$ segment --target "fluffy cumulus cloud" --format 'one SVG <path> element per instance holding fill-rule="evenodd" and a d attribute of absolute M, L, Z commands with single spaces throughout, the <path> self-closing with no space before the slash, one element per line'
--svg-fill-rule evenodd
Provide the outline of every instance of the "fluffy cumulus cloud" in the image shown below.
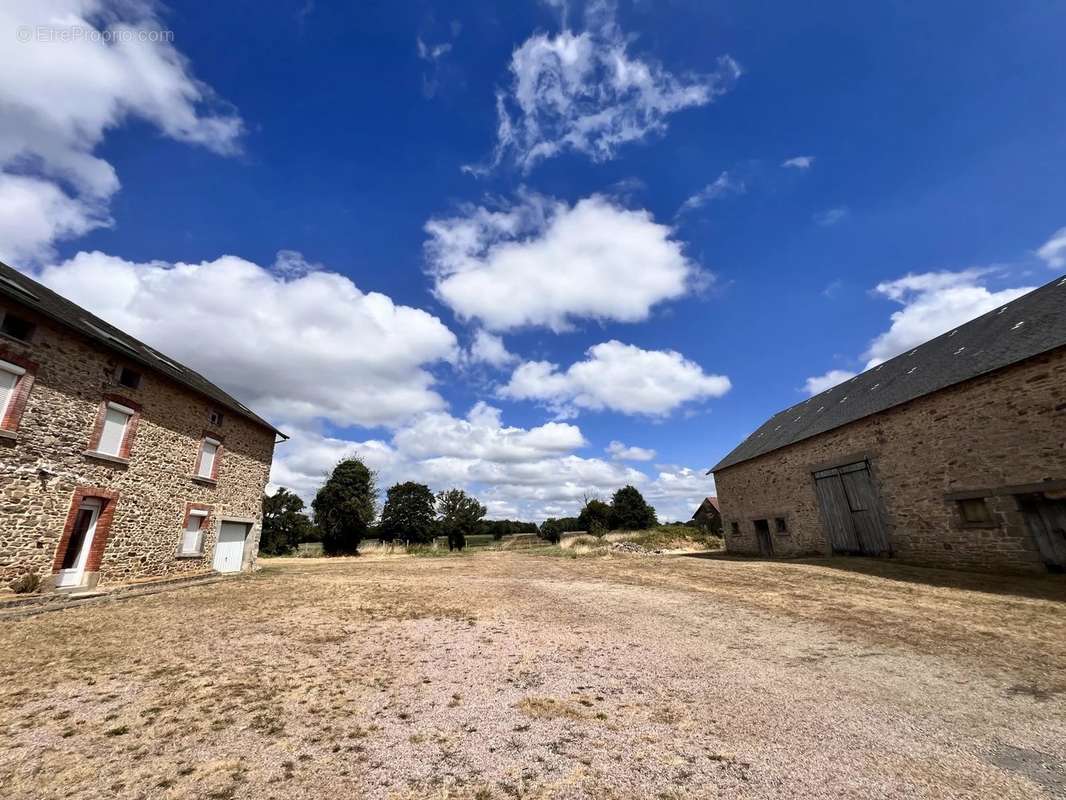
<path fill-rule="evenodd" d="M 445 403 L 434 388 L 433 364 L 456 359 L 457 339 L 440 320 L 424 311 L 396 304 L 384 294 L 361 292 L 349 278 L 312 267 L 291 253 L 284 253 L 270 269 L 230 255 L 202 263 L 131 262 L 97 252 L 81 253 L 68 261 L 42 269 L 37 276 L 45 284 L 146 343 L 202 371 L 259 412 L 279 422 L 301 423 L 324 418 L 338 425 L 394 425 L 417 413 L 442 408 Z"/>
<path fill-rule="evenodd" d="M 797 156 L 785 160 L 781 165 L 782 167 L 802 170 L 806 170 L 813 166 L 815 160 L 815 156 Z"/>
<path fill-rule="evenodd" d="M 637 57 L 629 51 L 634 40 L 618 27 L 613 0 L 599 0 L 588 5 L 583 32 L 575 32 L 566 26 L 555 36 L 538 32 L 521 44 L 512 54 L 509 86 L 497 93 L 497 140 L 491 164 L 467 167 L 472 173 L 484 172 L 509 158 L 524 171 L 565 151 L 577 151 L 599 162 L 613 158 L 620 147 L 666 130 L 668 116 L 684 109 L 706 105 L 732 87 L 742 70 L 728 54 L 720 57 L 712 73 L 676 76 L 651 59 Z"/>
<path fill-rule="evenodd" d="M 0 256 L 17 262 L 47 259 L 56 240 L 76 236 L 108 223 L 107 202 L 120 185 L 112 165 L 94 153 L 107 132 L 130 118 L 144 119 L 169 137 L 226 154 L 236 151 L 243 124 L 237 114 L 221 105 L 208 87 L 194 78 L 184 57 L 160 34 L 164 29 L 155 3 L 144 0 L 10 0 L 0 5 L 0 56 L 6 64 L 19 66 L 0 71 L 0 107 L 5 121 L 0 132 Z M 47 38 L 47 31 L 79 31 L 82 35 L 61 41 Z"/>
<path fill-rule="evenodd" d="M 854 377 L 856 373 L 851 371 L 838 369 L 833 369 L 822 375 L 808 377 L 805 382 L 804 390 L 808 395 L 812 396 L 820 393 Z"/>
<path fill-rule="evenodd" d="M 606 450 L 614 460 L 641 461 L 652 461 L 656 456 L 656 450 L 634 446 L 628 446 L 619 441 L 615 440 L 610 442 Z"/>
<path fill-rule="evenodd" d="M 655 478 L 649 482 L 644 491 L 645 497 L 656 509 L 661 521 L 686 521 L 690 519 L 705 497 L 716 495 L 716 490 L 713 476 L 707 474 L 708 468 L 696 469 L 674 465 L 658 465 Z"/>
<path fill-rule="evenodd" d="M 1037 251 L 1037 255 L 1047 263 L 1048 267 L 1055 269 L 1060 269 L 1066 266 L 1066 226 L 1056 231 Z"/>
<path fill-rule="evenodd" d="M 626 209 L 608 197 L 594 195 L 572 204 L 523 191 L 515 203 L 494 209 L 478 206 L 467 207 L 458 216 L 432 219 L 427 224 L 426 258 L 438 298 L 463 319 L 477 319 L 490 331 L 506 331 L 528 326 L 544 326 L 556 331 L 570 329 L 575 319 L 588 318 L 604 321 L 635 322 L 646 320 L 655 304 L 683 296 L 696 282 L 705 278 L 685 255 L 670 226 L 656 223 L 647 211 Z"/>
<path fill-rule="evenodd" d="M 589 348 L 584 359 L 563 370 L 557 365 L 546 361 L 524 362 L 515 369 L 508 383 L 499 390 L 502 397 L 537 401 L 564 415 L 571 415 L 579 409 L 602 410 L 607 409 L 627 414 L 665 416 L 687 402 L 723 396 L 731 387 L 728 377 L 705 373 L 701 367 L 675 351 L 647 350 L 613 340 Z"/>
<path fill-rule="evenodd" d="M 578 426 L 553 422 L 527 429 L 503 425 L 500 410 L 478 402 L 463 419 L 444 412 L 427 412 L 416 416 L 395 430 L 389 440 L 352 441 L 329 436 L 313 429 L 299 430 L 292 440 L 279 447 L 271 476 L 271 484 L 287 486 L 309 499 L 339 459 L 356 455 L 377 472 L 382 488 L 398 481 L 413 480 L 427 483 L 434 491 L 459 485 L 476 494 L 489 509 L 490 516 L 535 519 L 576 513 L 585 496 L 606 496 L 627 483 L 651 489 L 655 484 L 643 472 L 601 459 L 583 457 L 574 452 L 587 444 Z"/>
<path fill-rule="evenodd" d="M 518 357 L 508 351 L 501 337 L 479 329 L 475 334 L 467 353 L 468 360 L 475 363 L 484 363 L 497 368 L 503 368 L 517 361 Z"/>
<path fill-rule="evenodd" d="M 908 274 L 900 278 L 878 284 L 873 293 L 896 303 L 901 307 L 891 314 L 889 328 L 873 339 L 862 357 L 865 361 L 864 369 L 869 369 L 1031 291 L 1034 287 L 1009 288 L 993 291 L 983 285 L 990 271 L 981 269 L 941 271 Z M 808 378 L 804 388 L 808 394 L 816 394 L 854 376 L 853 372 L 837 369 L 822 375 Z"/>
<path fill-rule="evenodd" d="M 879 284 L 875 289 L 876 293 L 899 304 L 901 308 L 892 314 L 890 328 L 874 339 L 864 355 L 868 369 L 1031 291 L 1034 287 L 1009 288 L 997 291 L 990 290 L 982 284 L 986 273 L 981 270 L 966 270 L 957 272 L 942 271 L 907 275 L 899 279 Z"/>

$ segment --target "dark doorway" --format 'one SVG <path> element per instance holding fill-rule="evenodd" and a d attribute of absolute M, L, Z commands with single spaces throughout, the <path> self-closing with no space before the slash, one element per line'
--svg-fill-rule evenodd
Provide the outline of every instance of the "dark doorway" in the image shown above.
<path fill-rule="evenodd" d="M 765 557 L 773 557 L 773 543 L 770 531 L 768 519 L 758 519 L 753 521 L 760 554 Z"/>
<path fill-rule="evenodd" d="M 892 554 L 880 512 L 879 498 L 871 477 L 868 462 L 862 461 L 836 468 L 822 470 L 814 473 L 816 488 L 833 553 L 876 556 Z"/>
<path fill-rule="evenodd" d="M 1066 573 L 1066 499 L 1050 499 L 1042 494 L 1018 495 L 1018 503 L 1042 559 L 1048 570 L 1055 573 Z"/>

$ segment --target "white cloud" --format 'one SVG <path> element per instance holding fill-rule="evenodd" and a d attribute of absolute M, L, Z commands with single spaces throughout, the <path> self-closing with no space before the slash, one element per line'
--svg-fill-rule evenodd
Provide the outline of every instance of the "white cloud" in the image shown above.
<path fill-rule="evenodd" d="M 660 521 L 688 521 L 705 498 L 717 494 L 713 477 L 707 474 L 707 468 L 695 469 L 674 465 L 657 465 L 658 474 L 643 490 L 646 499 L 656 508 Z"/>
<path fill-rule="evenodd" d="M 1058 230 L 1050 237 L 1048 241 L 1037 250 L 1037 255 L 1047 263 L 1048 267 L 1058 269 L 1066 266 L 1066 226 Z"/>
<path fill-rule="evenodd" d="M 51 181 L 27 176 L 10 174 L 0 171 L 0 260 L 13 264 L 42 261 L 53 255 L 52 243 L 57 240 L 79 236 L 95 228 L 108 226 L 110 222 L 105 204 L 89 199 L 73 198 Z"/>
<path fill-rule="evenodd" d="M 979 270 L 966 270 L 958 272 L 946 271 L 907 275 L 899 279 L 879 284 L 874 291 L 904 306 L 891 315 L 890 329 L 876 337 L 864 354 L 868 369 L 1031 291 L 1034 287 L 1011 288 L 993 292 L 980 283 L 985 272 Z"/>
<path fill-rule="evenodd" d="M 890 316 L 890 328 L 873 339 L 862 357 L 865 361 L 864 370 L 868 370 L 900 354 L 1032 291 L 1033 287 L 1010 288 L 992 292 L 982 283 L 989 270 L 969 269 L 954 272 L 944 271 L 908 274 L 898 279 L 879 283 L 874 290 L 876 294 L 900 304 L 901 308 Z M 807 378 L 804 390 L 813 395 L 852 377 L 855 373 L 842 370 L 832 370 L 823 375 Z"/>
<path fill-rule="evenodd" d="M 510 67 L 511 86 L 497 93 L 497 141 L 490 166 L 465 167 L 469 171 L 481 174 L 510 156 L 524 172 L 545 160 L 570 149 L 598 161 L 611 160 L 621 146 L 665 131 L 669 115 L 690 107 L 704 106 L 731 89 L 742 70 L 728 54 L 719 58 L 713 74 L 676 76 L 652 60 L 638 58 L 628 52 L 634 39 L 621 31 L 615 21 L 613 2 L 592 2 L 586 15 L 586 30 L 575 34 L 563 21 L 563 30 L 554 37 L 544 33 L 534 34 L 513 52 Z"/>
<path fill-rule="evenodd" d="M 628 446 L 619 441 L 615 440 L 610 442 L 606 450 L 614 460 L 643 461 L 652 461 L 656 456 L 656 450 L 634 446 Z"/>
<path fill-rule="evenodd" d="M 700 191 L 686 199 L 677 212 L 677 216 L 700 208 L 710 201 L 724 196 L 731 193 L 742 194 L 747 190 L 744 183 L 732 177 L 727 171 L 723 171 L 714 181 L 706 186 Z"/>
<path fill-rule="evenodd" d="M 464 421 L 443 412 L 422 415 L 395 433 L 393 442 L 407 457 L 421 459 L 440 457 L 484 460 L 503 463 L 517 463 L 533 461 L 547 456 L 564 454 L 587 444 L 578 426 L 553 421 L 529 430 L 502 426 L 500 409 L 479 402 L 471 410 Z"/>
<path fill-rule="evenodd" d="M 426 254 L 437 297 L 464 319 L 478 318 L 489 331 L 505 331 L 527 326 L 545 326 L 556 331 L 568 330 L 578 317 L 604 321 L 635 322 L 647 319 L 654 304 L 683 296 L 700 276 L 699 270 L 684 254 L 670 227 L 655 222 L 647 211 L 626 210 L 605 196 L 593 195 L 570 206 L 564 202 L 523 191 L 517 203 L 494 211 L 480 206 L 466 208 L 460 217 L 430 219 L 425 228 L 428 235 Z"/>
<path fill-rule="evenodd" d="M 439 319 L 421 310 L 396 304 L 384 294 L 362 292 L 346 276 L 315 269 L 293 253 L 282 253 L 278 267 L 269 269 L 230 255 L 198 264 L 157 262 L 135 263 L 96 252 L 83 252 L 63 263 L 45 268 L 37 276 L 42 282 L 137 338 L 205 373 L 269 419 L 296 424 L 324 418 L 338 425 L 395 425 L 418 413 L 444 407 L 429 366 L 457 357 L 457 339 Z"/>
<path fill-rule="evenodd" d="M 790 158 L 782 162 L 781 166 L 787 168 L 793 168 L 803 170 L 810 168 L 813 164 L 815 160 L 815 156 L 798 156 L 796 157 Z"/>
<path fill-rule="evenodd" d="M 435 491 L 456 486 L 474 493 L 490 509 L 490 515 L 540 520 L 548 516 L 576 514 L 584 496 L 607 496 L 623 485 L 651 486 L 648 476 L 638 470 L 596 458 L 584 458 L 572 452 L 587 444 L 578 427 L 554 422 L 527 429 L 502 425 L 500 410 L 478 402 L 462 420 L 442 411 L 419 415 L 397 429 L 390 440 L 347 441 L 312 429 L 294 431 L 293 439 L 278 447 L 271 475 L 271 485 L 290 487 L 309 501 L 334 465 L 343 457 L 358 456 L 379 473 L 379 487 L 383 490 L 395 482 L 413 480 L 426 483 Z"/>
<path fill-rule="evenodd" d="M 0 105 L 5 123 L 0 129 L 0 168 L 5 179 L 0 186 L 0 208 L 21 204 L 26 210 L 26 227 L 13 239 L 5 239 L 4 255 L 17 259 L 47 259 L 53 241 L 78 235 L 107 222 L 107 201 L 120 186 L 114 167 L 94 153 L 107 132 L 133 117 L 147 121 L 172 139 L 197 144 L 223 154 L 236 152 L 243 127 L 239 116 L 221 105 L 210 89 L 192 76 L 186 59 L 167 41 L 137 34 L 163 31 L 156 4 L 145 0 L 9 0 L 0 6 L 0 57 L 4 63 L 18 66 L 0 71 Z M 15 31 L 49 29 L 109 32 L 113 40 L 84 36 L 66 41 L 44 41 L 35 36 L 21 42 Z M 41 225 L 40 209 L 51 208 L 59 218 Z M 4 214 L 10 220 L 14 212 L 6 207 Z M 16 179 L 37 181 L 32 187 Z"/>
<path fill-rule="evenodd" d="M 841 222 L 848 216 L 849 212 L 846 207 L 837 207 L 816 213 L 813 217 L 813 221 L 818 225 L 824 227 L 831 227 Z"/>
<path fill-rule="evenodd" d="M 857 373 L 845 370 L 834 369 L 822 375 L 809 377 L 805 380 L 804 390 L 808 395 L 812 396 L 820 393 L 841 383 L 854 377 Z"/>
<path fill-rule="evenodd" d="M 500 389 L 501 396 L 516 399 L 536 400 L 565 415 L 576 413 L 576 409 L 612 410 L 627 414 L 664 416 L 687 402 L 723 396 L 731 387 L 728 377 L 704 373 L 700 366 L 674 351 L 651 351 L 612 340 L 592 347 L 586 351 L 587 359 L 573 364 L 563 372 L 551 362 L 524 362 L 515 369 L 508 384 Z"/>
<path fill-rule="evenodd" d="M 469 360 L 476 363 L 485 363 L 497 368 L 502 368 L 514 363 L 519 360 L 517 356 L 509 352 L 506 348 L 501 337 L 495 335 L 479 329 L 475 334 L 474 339 L 468 351 Z"/>

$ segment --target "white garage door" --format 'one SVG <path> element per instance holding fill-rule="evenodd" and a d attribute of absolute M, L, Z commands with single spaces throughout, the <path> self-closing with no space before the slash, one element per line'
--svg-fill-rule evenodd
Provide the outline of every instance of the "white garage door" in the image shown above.
<path fill-rule="evenodd" d="M 240 571 L 242 565 L 245 542 L 249 528 L 246 523 L 221 522 L 218 540 L 216 544 L 213 567 L 216 571 L 224 573 Z"/>

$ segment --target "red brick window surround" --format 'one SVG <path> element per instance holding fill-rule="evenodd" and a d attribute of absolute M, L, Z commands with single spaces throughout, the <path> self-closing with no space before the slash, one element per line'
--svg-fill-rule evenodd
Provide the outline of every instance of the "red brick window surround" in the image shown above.
<path fill-rule="evenodd" d="M 88 454 L 97 454 L 125 460 L 129 458 L 141 414 L 141 406 L 133 401 L 117 395 L 105 395 L 100 404 L 88 448 Z"/>
<path fill-rule="evenodd" d="M 202 436 L 193 473 L 193 477 L 199 481 L 217 482 L 224 450 L 223 443 L 223 437 L 219 434 L 209 431 L 205 431 Z"/>
<path fill-rule="evenodd" d="M 85 567 L 85 572 L 95 572 L 99 570 L 103 554 L 108 538 L 119 496 L 118 492 L 98 487 L 79 487 L 75 490 L 62 535 L 58 544 L 52 570 L 53 574 L 60 571 L 78 517 L 78 513 L 83 501 L 91 498 L 101 500 L 101 506 Z"/>
<path fill-rule="evenodd" d="M 183 521 L 181 538 L 178 549 L 178 556 L 202 556 L 204 533 L 210 529 L 212 506 L 194 503 L 186 503 Z"/>
<path fill-rule="evenodd" d="M 0 348 L 0 431 L 11 433 L 16 432 L 27 404 L 30 392 L 34 382 L 37 364 Z"/>

